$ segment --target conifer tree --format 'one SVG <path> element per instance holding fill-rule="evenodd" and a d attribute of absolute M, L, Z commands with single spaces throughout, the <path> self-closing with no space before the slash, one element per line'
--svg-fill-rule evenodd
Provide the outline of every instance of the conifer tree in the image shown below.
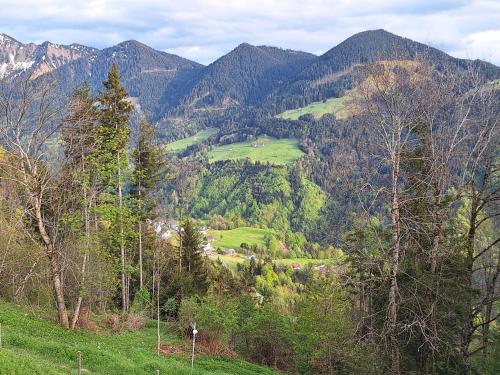
<path fill-rule="evenodd" d="M 100 112 L 100 124 L 96 131 L 96 149 L 92 158 L 102 188 L 106 194 L 101 202 L 100 213 L 110 225 L 107 242 L 112 249 L 119 248 L 121 280 L 122 304 L 123 311 L 127 311 L 129 306 L 128 279 L 126 269 L 126 242 L 128 235 L 126 228 L 130 221 L 130 212 L 124 201 L 123 189 L 125 182 L 125 173 L 128 167 L 127 148 L 130 137 L 130 115 L 132 111 L 132 103 L 127 99 L 128 94 L 120 82 L 120 74 L 117 66 L 113 64 L 107 78 L 103 83 L 106 90 L 100 93 L 98 100 Z"/>
<path fill-rule="evenodd" d="M 205 293 L 208 287 L 207 276 L 207 270 L 200 250 L 201 242 L 201 237 L 195 225 L 191 219 L 186 219 L 183 224 L 183 230 L 181 233 L 183 246 L 182 259 L 183 272 L 187 272 L 192 285 L 193 290 L 201 293 Z"/>
<path fill-rule="evenodd" d="M 143 224 L 146 218 L 152 218 L 154 209 L 156 205 L 152 197 L 160 177 L 160 172 L 164 165 L 163 158 L 160 146 L 154 141 L 155 129 L 144 117 L 139 124 L 139 138 L 135 149 L 133 153 L 133 159 L 135 166 L 133 174 L 133 184 L 130 191 L 136 200 L 138 213 L 137 218 L 138 242 L 139 272 L 139 282 L 140 288 L 143 288 Z"/>
<path fill-rule="evenodd" d="M 68 214 L 79 220 L 79 227 L 75 228 L 77 230 L 76 239 L 81 238 L 83 245 L 83 257 L 81 262 L 78 298 L 74 309 L 74 313 L 71 323 L 71 328 L 75 328 L 79 318 L 80 309 L 83 301 L 83 290 L 85 286 L 86 274 L 88 270 L 88 262 L 91 245 L 92 225 L 92 212 L 95 207 L 95 200 L 97 194 L 95 172 L 90 163 L 89 158 L 95 147 L 95 133 L 98 122 L 99 115 L 92 96 L 88 84 L 83 84 L 85 86 L 76 88 L 68 105 L 68 114 L 64 120 L 61 130 L 62 138 L 65 146 L 64 150 L 66 158 L 63 177 L 67 177 L 61 182 L 65 187 L 64 191 L 68 193 L 65 198 Z"/>

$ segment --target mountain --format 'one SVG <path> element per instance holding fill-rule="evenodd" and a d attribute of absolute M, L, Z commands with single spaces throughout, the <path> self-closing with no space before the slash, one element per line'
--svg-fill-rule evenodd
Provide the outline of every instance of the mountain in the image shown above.
<path fill-rule="evenodd" d="M 316 56 L 308 53 L 265 46 L 254 46 L 244 42 L 230 52 L 203 69 L 200 77 L 182 99 L 180 105 L 198 107 L 221 107 L 233 104 L 240 105 L 251 105 L 257 103 L 275 87 L 316 58 Z"/>
<path fill-rule="evenodd" d="M 371 61 L 399 59 L 413 59 L 420 55 L 425 55 L 437 65 L 449 65 L 459 68 L 471 65 L 475 66 L 489 79 L 500 78 L 500 67 L 478 60 L 473 61 L 454 58 L 439 50 L 383 30 L 371 30 L 356 34 L 319 56 L 304 52 L 265 46 L 253 46 L 245 42 L 207 66 L 154 49 L 136 41 L 126 41 L 102 50 L 76 44 L 60 45 L 47 42 L 37 45 L 33 43 L 24 44 L 4 34 L 0 34 L 0 78 L 10 78 L 30 75 L 35 82 L 47 79 L 55 83 L 61 100 L 65 100 L 75 87 L 88 81 L 95 93 L 102 88 L 102 83 L 112 63 L 116 63 L 121 71 L 123 82 L 135 104 L 151 121 L 159 123 L 165 134 L 173 125 L 181 127 L 195 118 L 206 116 L 214 117 L 223 110 L 254 107 L 272 115 L 287 109 L 297 108 L 319 100 L 340 96 L 352 86 L 353 74 L 358 66 Z"/>
<path fill-rule="evenodd" d="M 187 71 L 191 73 L 202 67 L 202 65 L 178 56 L 155 50 L 137 41 L 126 41 L 115 46 L 98 51 L 92 56 L 75 60 L 48 75 L 48 78 L 54 80 L 58 85 L 61 92 L 68 93 L 72 91 L 76 85 L 80 85 L 87 81 L 94 90 L 102 89 L 102 82 L 105 78 L 112 64 L 116 63 L 120 70 L 123 84 L 127 88 L 129 95 L 133 98 L 137 108 L 154 121 L 160 112 L 160 100 L 166 91 L 178 91 L 169 87 L 178 75 L 183 77 Z"/>
<path fill-rule="evenodd" d="M 91 58 L 98 50 L 77 44 L 72 44 L 68 46 L 55 44 L 49 42 L 45 42 L 40 45 L 32 43 L 24 44 L 5 34 L 0 34 L 0 78 L 9 77 L 18 74 L 29 72 L 33 80 L 42 75 L 58 69 L 71 62 L 81 58 Z"/>
<path fill-rule="evenodd" d="M 266 98 L 268 102 L 273 104 L 280 111 L 305 105 L 311 102 L 331 97 L 341 96 L 344 90 L 352 87 L 352 76 L 356 67 L 369 62 L 387 60 L 412 60 L 422 55 L 438 66 L 449 66 L 459 68 L 464 68 L 471 65 L 475 67 L 490 80 L 500 77 L 500 68 L 492 64 L 479 60 L 469 60 L 455 58 L 437 49 L 391 33 L 381 29 L 360 32 L 350 37 L 314 60 L 301 71 L 275 90 L 272 97 Z"/>

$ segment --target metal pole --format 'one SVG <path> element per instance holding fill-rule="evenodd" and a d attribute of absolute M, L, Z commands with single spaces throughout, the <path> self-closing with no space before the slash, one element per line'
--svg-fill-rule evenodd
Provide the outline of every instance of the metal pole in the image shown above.
<path fill-rule="evenodd" d="M 160 290 L 160 273 L 158 269 L 157 280 L 157 354 L 159 357 L 160 353 L 161 344 L 160 329 L 160 294 L 159 296 Z"/>
<path fill-rule="evenodd" d="M 198 332 L 196 329 L 196 323 L 195 323 L 192 325 L 193 329 L 193 337 L 192 354 L 191 369 L 191 373 L 192 373 L 194 369 L 194 365 L 195 349 L 195 345 L 196 335 Z"/>
<path fill-rule="evenodd" d="M 77 354 L 77 365 L 78 369 L 77 370 L 77 374 L 80 375 L 82 374 L 81 363 L 81 351 L 78 351 Z"/>

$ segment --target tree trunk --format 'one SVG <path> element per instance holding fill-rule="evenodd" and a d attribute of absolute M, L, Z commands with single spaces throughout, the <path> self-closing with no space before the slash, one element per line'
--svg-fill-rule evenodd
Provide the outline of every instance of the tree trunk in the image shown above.
<path fill-rule="evenodd" d="M 391 183 L 391 227 L 392 231 L 390 265 L 390 273 L 389 277 L 390 285 L 388 299 L 388 331 L 390 350 L 391 362 L 390 375 L 400 375 L 400 356 L 399 343 L 397 331 L 397 297 L 398 289 L 397 278 L 399 271 L 400 245 L 400 221 L 399 202 L 398 187 L 400 162 L 399 147 L 395 148 L 392 162 Z"/>
<path fill-rule="evenodd" d="M 82 290 L 82 285 L 85 281 L 85 276 L 87 260 L 88 255 L 87 252 L 84 255 L 81 268 L 81 279 L 80 294 L 77 301 L 71 323 L 71 329 L 75 329 L 77 323 L 79 318 L 81 305 L 82 305 L 83 298 L 81 294 Z"/>
<path fill-rule="evenodd" d="M 122 310 L 124 313 L 128 311 L 128 297 L 126 281 L 125 260 L 124 230 L 121 215 L 118 219 L 120 228 L 120 249 L 121 271 L 121 278 L 122 300 Z M 118 195 L 119 201 L 120 215 L 122 214 L 123 202 L 123 195 L 121 183 L 121 177 L 120 156 L 119 152 L 117 156 L 118 168 Z"/>
<path fill-rule="evenodd" d="M 34 197 L 34 208 L 38 229 L 45 246 L 45 251 L 50 263 L 50 272 L 55 294 L 58 313 L 60 323 L 64 328 L 69 328 L 69 321 L 64 298 L 63 287 L 61 280 L 59 267 L 54 247 L 52 240 L 48 234 L 46 229 L 41 210 L 41 199 L 39 195 Z"/>
<path fill-rule="evenodd" d="M 138 233 L 139 239 L 138 237 L 139 253 L 139 273 L 140 289 L 143 289 L 143 259 L 142 238 L 142 221 L 141 223 L 142 218 L 139 218 L 138 229 Z"/>

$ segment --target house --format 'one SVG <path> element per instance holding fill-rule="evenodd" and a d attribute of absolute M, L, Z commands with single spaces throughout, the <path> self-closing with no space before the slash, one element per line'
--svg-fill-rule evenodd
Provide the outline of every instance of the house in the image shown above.
<path fill-rule="evenodd" d="M 214 254 L 214 250 L 211 244 L 209 243 L 202 245 L 202 251 L 203 255 L 208 256 Z"/>
<path fill-rule="evenodd" d="M 224 254 L 228 256 L 236 256 L 236 252 L 235 249 L 231 249 L 233 248 L 229 249 L 228 249 L 224 251 Z"/>
<path fill-rule="evenodd" d="M 166 240 L 170 238 L 171 236 L 172 238 L 172 232 L 169 230 L 166 231 L 161 233 L 160 236 L 163 240 Z"/>
<path fill-rule="evenodd" d="M 207 242 L 211 242 L 215 241 L 215 237 L 211 236 L 207 236 L 206 239 Z"/>
<path fill-rule="evenodd" d="M 318 272 L 324 274 L 328 273 L 329 269 L 327 265 L 323 264 L 319 264 L 321 265 L 314 266 L 313 269 Z"/>

